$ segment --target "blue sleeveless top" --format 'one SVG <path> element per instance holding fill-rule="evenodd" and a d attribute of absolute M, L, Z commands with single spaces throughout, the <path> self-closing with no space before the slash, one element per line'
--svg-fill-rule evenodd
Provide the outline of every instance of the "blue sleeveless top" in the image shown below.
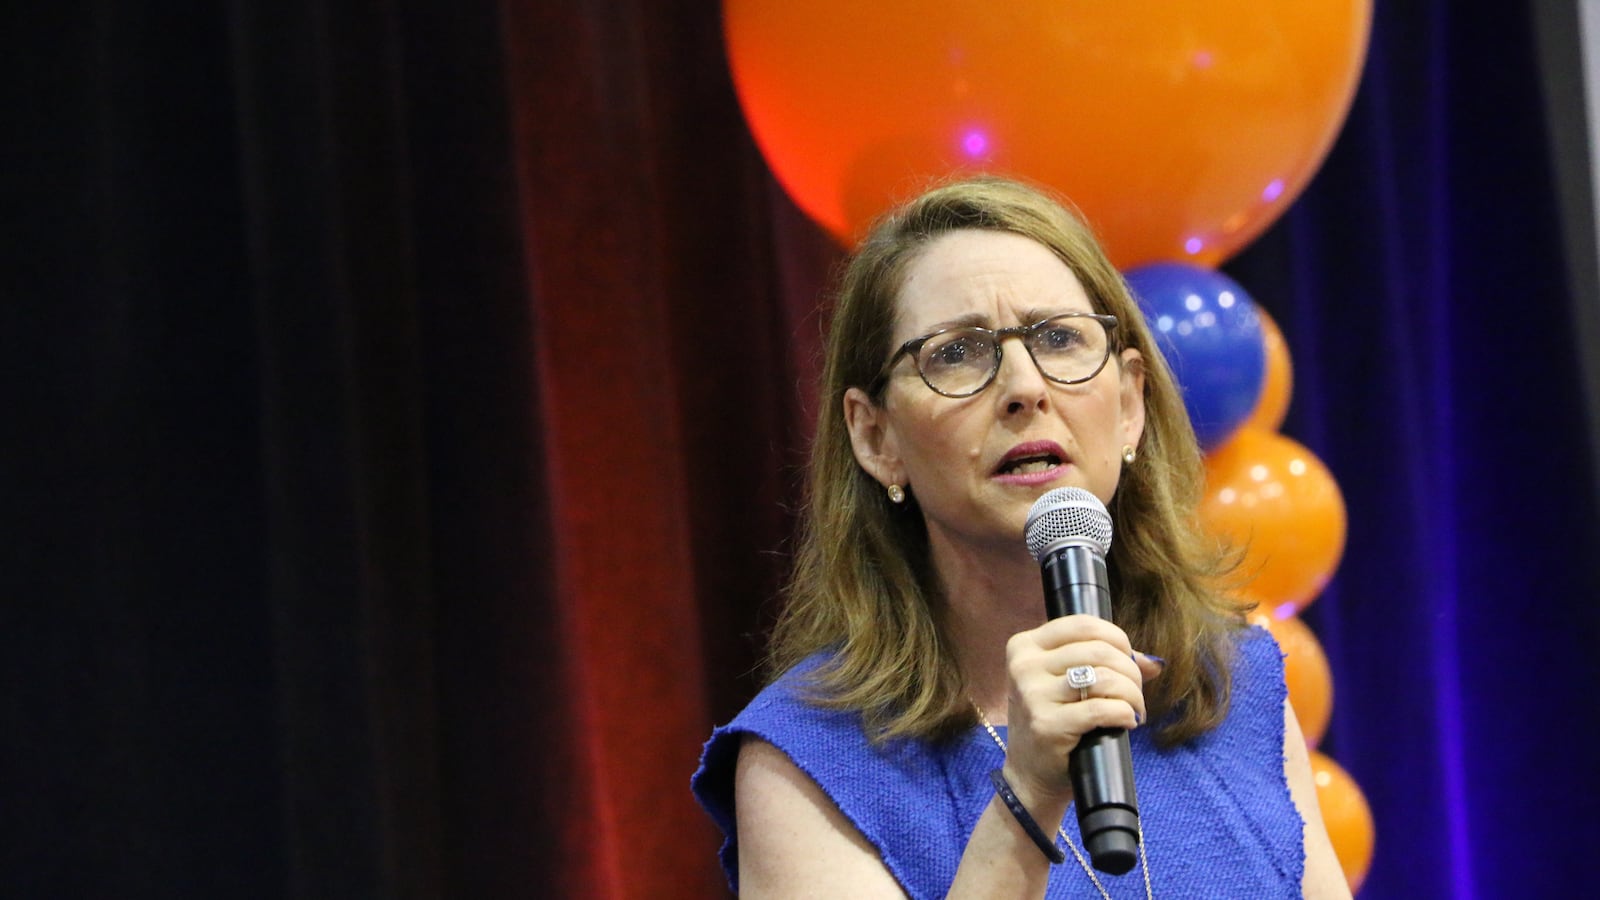
<path fill-rule="evenodd" d="M 803 700 L 806 675 L 823 660 L 819 654 L 798 665 L 760 693 L 731 723 L 713 731 L 691 784 L 696 797 L 726 835 L 720 858 L 732 889 L 737 892 L 738 848 L 733 787 L 740 738 L 753 735 L 779 748 L 831 798 L 845 816 L 879 852 L 888 870 L 912 899 L 945 897 L 971 833 L 994 792 L 988 774 L 1005 760 L 1000 749 L 980 726 L 940 744 L 908 739 L 873 747 L 856 712 L 822 709 Z M 1230 709 L 1225 720 L 1214 730 L 1168 751 L 1156 748 L 1146 727 L 1131 732 L 1131 747 L 1152 890 L 1157 897 L 1250 898 L 1299 897 L 1303 866 L 1302 821 L 1292 802 L 1283 770 L 1283 705 L 1286 696 L 1281 653 L 1266 631 L 1248 627 L 1236 637 Z M 1066 863 L 1053 869 L 1047 898 L 1098 897 L 1098 892 L 1070 855 Z M 1122 877 L 1096 873 L 1113 897 L 1144 897 L 1143 877 L 1137 865 Z M 1074 813 L 1069 811 L 1062 825 L 1081 850 Z"/>

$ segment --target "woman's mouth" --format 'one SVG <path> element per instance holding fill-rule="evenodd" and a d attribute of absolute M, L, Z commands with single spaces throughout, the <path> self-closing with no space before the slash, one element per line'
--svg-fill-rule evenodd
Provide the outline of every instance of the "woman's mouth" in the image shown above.
<path fill-rule="evenodd" d="M 1004 475 L 1013 474 L 1030 474 L 1045 471 L 1060 465 L 1061 460 L 1052 453 L 1039 456 L 1032 456 L 1009 460 L 1003 463 L 998 470 L 998 474 Z"/>
<path fill-rule="evenodd" d="M 1066 454 L 1059 445 L 1048 441 L 1036 441 L 1016 446 L 1002 458 L 993 475 L 998 479 L 1015 484 L 1030 485 L 1050 480 L 1067 461 Z"/>

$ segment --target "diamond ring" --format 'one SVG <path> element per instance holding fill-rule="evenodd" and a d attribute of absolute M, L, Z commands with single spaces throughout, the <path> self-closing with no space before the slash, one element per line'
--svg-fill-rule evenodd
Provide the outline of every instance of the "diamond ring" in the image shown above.
<path fill-rule="evenodd" d="M 1087 699 L 1090 687 L 1097 683 L 1098 679 L 1096 669 L 1089 665 L 1080 665 L 1069 668 L 1066 673 L 1066 679 L 1069 686 L 1079 689 L 1080 693 L 1080 700 Z"/>

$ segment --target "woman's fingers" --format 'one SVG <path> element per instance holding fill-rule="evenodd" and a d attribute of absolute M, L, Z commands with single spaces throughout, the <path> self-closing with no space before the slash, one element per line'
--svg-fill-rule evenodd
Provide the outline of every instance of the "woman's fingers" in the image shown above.
<path fill-rule="evenodd" d="M 1086 664 L 1119 672 L 1134 682 L 1143 684 L 1143 672 L 1130 652 L 1126 652 L 1104 641 L 1085 641 L 1064 646 L 1042 653 L 1039 662 L 1049 674 L 1065 677 L 1073 667 Z"/>
<path fill-rule="evenodd" d="M 1142 690 L 1144 671 L 1130 652 L 1105 639 L 1122 633 L 1106 622 L 1105 628 L 1094 626 L 1060 629 L 1042 639 L 1039 634 L 1025 633 L 1016 637 L 1008 648 L 1008 665 L 1013 683 L 1023 687 L 1025 693 L 1036 694 L 1055 702 L 1068 702 L 1090 696 L 1125 699 L 1143 718 L 1144 712 Z M 1064 635 L 1082 639 L 1047 648 L 1046 639 Z M 1074 670 L 1082 671 L 1087 677 L 1084 684 L 1073 683 Z"/>
<path fill-rule="evenodd" d="M 1135 669 L 1133 678 L 1121 666 L 1113 667 L 1084 664 L 1093 674 L 1093 682 L 1084 687 L 1078 687 L 1068 676 L 1030 677 L 1030 687 L 1023 690 L 1042 703 L 1072 704 L 1094 699 L 1119 701 L 1132 709 L 1136 716 L 1136 724 L 1143 721 L 1146 711 L 1141 682 Z M 1128 668 L 1132 668 L 1131 662 L 1124 660 Z"/>
<path fill-rule="evenodd" d="M 1050 649 L 1072 643 L 1096 640 L 1104 641 L 1127 655 L 1133 652 L 1126 633 L 1112 622 L 1091 615 L 1071 615 L 1051 620 L 1040 626 L 1018 636 L 1026 635 L 1042 649 Z"/>
<path fill-rule="evenodd" d="M 1091 697 L 1087 699 L 1059 704 L 1041 711 L 1034 716 L 1034 722 L 1039 729 L 1060 735 L 1067 745 L 1062 748 L 1066 753 L 1074 748 L 1084 735 L 1099 728 L 1117 728 L 1133 730 L 1143 722 L 1142 714 L 1126 701 L 1119 698 Z"/>
<path fill-rule="evenodd" d="M 1101 641 L 1087 641 L 1048 651 L 1015 654 L 1009 661 L 1014 703 L 1023 704 L 1035 716 L 1043 714 L 1049 707 L 1074 705 L 1092 699 L 1121 702 L 1127 714 L 1115 716 L 1113 721 L 1106 721 L 1104 711 L 1095 706 L 1099 714 L 1070 730 L 1076 735 L 1096 727 L 1135 727 L 1143 721 L 1147 711 L 1143 693 L 1143 674 L 1132 658 Z M 1092 715 L 1089 707 L 1070 715 L 1080 719 Z"/>
<path fill-rule="evenodd" d="M 1143 681 L 1147 682 L 1160 675 L 1165 667 L 1166 661 L 1162 658 L 1137 651 L 1133 651 L 1132 656 L 1143 677 Z"/>

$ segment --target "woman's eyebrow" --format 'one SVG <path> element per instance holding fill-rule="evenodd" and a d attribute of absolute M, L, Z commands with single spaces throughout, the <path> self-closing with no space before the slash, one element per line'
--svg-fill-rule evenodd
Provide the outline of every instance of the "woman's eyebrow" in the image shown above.
<path fill-rule="evenodd" d="M 974 327 L 993 328 L 991 321 L 986 313 L 972 312 L 955 318 L 932 324 L 920 330 L 918 334 L 925 334 L 950 329 L 968 327 Z"/>
<path fill-rule="evenodd" d="M 1055 317 L 1070 314 L 1094 314 L 1096 311 L 1091 300 L 1087 308 L 1082 308 L 1078 305 L 1070 304 L 1064 304 L 1041 308 L 1032 308 L 1024 311 L 1022 321 L 1026 324 L 1034 324 Z"/>
<path fill-rule="evenodd" d="M 995 326 L 987 313 L 973 312 L 961 316 L 928 325 L 918 330 L 919 335 L 957 328 L 978 327 L 994 330 Z M 1030 325 L 1055 317 L 1071 313 L 1093 313 L 1092 309 L 1086 310 L 1064 305 L 1044 308 L 1034 308 L 1023 311 L 1019 324 Z"/>

